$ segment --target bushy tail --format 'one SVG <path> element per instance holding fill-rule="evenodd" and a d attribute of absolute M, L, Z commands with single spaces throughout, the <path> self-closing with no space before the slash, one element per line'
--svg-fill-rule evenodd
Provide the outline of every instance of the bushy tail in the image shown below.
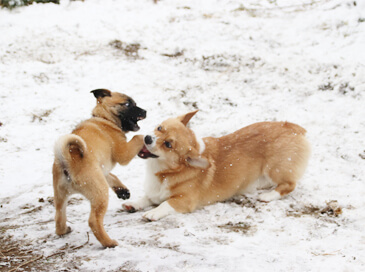
<path fill-rule="evenodd" d="M 60 137 L 56 142 L 54 148 L 55 157 L 61 162 L 66 169 L 69 169 L 70 163 L 76 163 L 81 160 L 86 156 L 87 150 L 87 146 L 84 140 L 80 136 L 73 134 L 68 134 Z"/>
<path fill-rule="evenodd" d="M 306 134 L 306 130 L 300 126 L 289 122 L 285 122 L 284 125 L 284 127 L 286 127 L 290 129 L 294 133 L 304 135 Z"/>

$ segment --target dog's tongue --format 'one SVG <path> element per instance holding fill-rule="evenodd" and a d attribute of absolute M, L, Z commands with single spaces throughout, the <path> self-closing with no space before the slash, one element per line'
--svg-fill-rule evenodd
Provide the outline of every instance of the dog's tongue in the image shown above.
<path fill-rule="evenodd" d="M 142 150 L 140 150 L 140 152 L 138 154 L 139 157 L 145 159 L 150 158 L 148 157 L 153 157 L 154 155 L 148 150 L 146 146 L 143 146 Z"/>

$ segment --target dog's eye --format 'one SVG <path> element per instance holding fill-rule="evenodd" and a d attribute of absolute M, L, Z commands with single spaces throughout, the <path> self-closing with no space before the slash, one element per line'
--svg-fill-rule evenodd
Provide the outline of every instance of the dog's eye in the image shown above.
<path fill-rule="evenodd" d="M 163 130 L 162 129 L 162 126 L 160 126 L 156 129 L 159 131 Z"/>
<path fill-rule="evenodd" d="M 164 143 L 167 148 L 172 148 L 172 146 L 170 142 L 166 141 Z"/>
<path fill-rule="evenodd" d="M 125 102 L 127 103 L 121 103 L 120 105 L 124 107 L 128 107 L 126 108 L 130 107 L 131 103 L 130 105 L 130 102 Z"/>

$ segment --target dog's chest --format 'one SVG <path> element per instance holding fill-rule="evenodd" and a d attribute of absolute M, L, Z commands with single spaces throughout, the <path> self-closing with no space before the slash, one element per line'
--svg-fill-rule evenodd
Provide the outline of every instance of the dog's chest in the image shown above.
<path fill-rule="evenodd" d="M 107 176 L 114 167 L 115 165 L 115 163 L 113 163 L 107 160 L 105 160 L 104 159 L 105 163 L 101 163 L 100 166 L 102 170 L 104 175 Z"/>
<path fill-rule="evenodd" d="M 144 188 L 146 196 L 155 204 L 159 204 L 166 200 L 170 195 L 170 191 L 168 187 L 168 182 L 169 181 L 165 180 L 161 183 L 160 179 L 154 174 L 163 170 L 156 159 L 149 159 L 147 163 L 147 167 L 145 184 Z"/>

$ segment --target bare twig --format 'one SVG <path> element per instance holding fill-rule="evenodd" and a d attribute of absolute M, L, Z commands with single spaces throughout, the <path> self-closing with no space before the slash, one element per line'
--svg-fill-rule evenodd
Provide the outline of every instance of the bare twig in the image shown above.
<path fill-rule="evenodd" d="M 63 247 L 59 248 L 59 250 L 63 250 L 63 251 L 69 248 L 69 244 L 67 242 Z"/>
<path fill-rule="evenodd" d="M 44 258 L 47 259 L 60 255 L 63 255 L 67 252 L 63 251 L 62 252 L 58 252 L 50 255 Z"/>
<path fill-rule="evenodd" d="M 77 247 L 71 248 L 73 250 L 77 250 L 82 248 L 89 243 L 89 232 L 87 232 L 87 236 L 88 238 L 86 242 L 82 245 Z"/>
<path fill-rule="evenodd" d="M 43 258 L 43 255 L 39 256 L 38 257 L 28 261 L 21 264 L 15 268 L 8 271 L 8 272 L 12 272 L 15 271 L 21 267 L 36 261 L 38 261 L 38 260 Z"/>
<path fill-rule="evenodd" d="M 54 221 L 53 219 L 45 221 L 30 223 L 31 224 L 15 225 L 11 225 L 2 227 L 2 229 L 6 230 L 11 229 L 15 229 L 26 226 L 40 225 L 47 224 Z M 16 218 L 6 218 L 6 221 L 9 221 L 14 219 Z M 20 215 L 24 215 L 26 213 L 20 213 L 22 214 L 18 214 Z"/>
<path fill-rule="evenodd" d="M 66 249 L 70 248 L 70 251 L 74 251 L 82 248 L 89 243 L 89 232 L 87 232 L 87 241 L 83 244 L 79 246 L 75 247 L 69 247 L 69 245 L 67 244 L 58 250 L 62 250 L 59 252 L 57 252 L 45 257 L 45 259 L 50 259 L 48 258 L 54 257 L 60 255 L 66 254 Z"/>
<path fill-rule="evenodd" d="M 62 249 L 61 247 L 60 251 L 47 256 L 42 255 L 28 261 L 26 261 L 21 264 L 15 268 L 12 269 L 7 272 L 13 272 L 24 266 L 42 259 L 47 259 L 58 256 L 66 254 L 68 252 L 67 249 L 69 249 L 69 251 L 74 251 L 78 250 L 82 248 L 89 243 L 89 232 L 87 232 L 87 241 L 83 244 L 79 246 L 75 247 L 69 247 L 67 243 Z M 14 247 L 4 251 L 0 251 L 1 254 L 4 258 L 8 257 L 3 254 L 3 253 L 7 253 L 12 251 L 13 250 L 18 248 Z"/>
<path fill-rule="evenodd" d="M 11 248 L 3 251 L 0 253 L 8 253 L 16 249 L 17 249 L 17 247 L 13 247 Z"/>
<path fill-rule="evenodd" d="M 297 4 L 284 6 L 279 6 L 267 8 L 246 8 L 246 7 L 242 5 L 238 8 L 233 11 L 245 11 L 243 10 L 256 12 L 259 11 L 265 11 L 282 10 L 284 11 L 290 9 L 297 9 L 297 11 L 302 11 L 308 6 L 314 6 L 318 4 L 323 4 L 331 1 L 332 0 L 328 0 L 322 1 L 324 0 L 318 0 L 320 1 L 315 1 L 301 4 Z M 302 8 L 302 10 L 299 9 Z"/>
<path fill-rule="evenodd" d="M 331 256 L 335 255 L 340 252 L 340 250 L 336 250 L 338 251 L 335 251 L 331 253 L 317 253 L 313 252 L 311 253 L 315 256 Z"/>

